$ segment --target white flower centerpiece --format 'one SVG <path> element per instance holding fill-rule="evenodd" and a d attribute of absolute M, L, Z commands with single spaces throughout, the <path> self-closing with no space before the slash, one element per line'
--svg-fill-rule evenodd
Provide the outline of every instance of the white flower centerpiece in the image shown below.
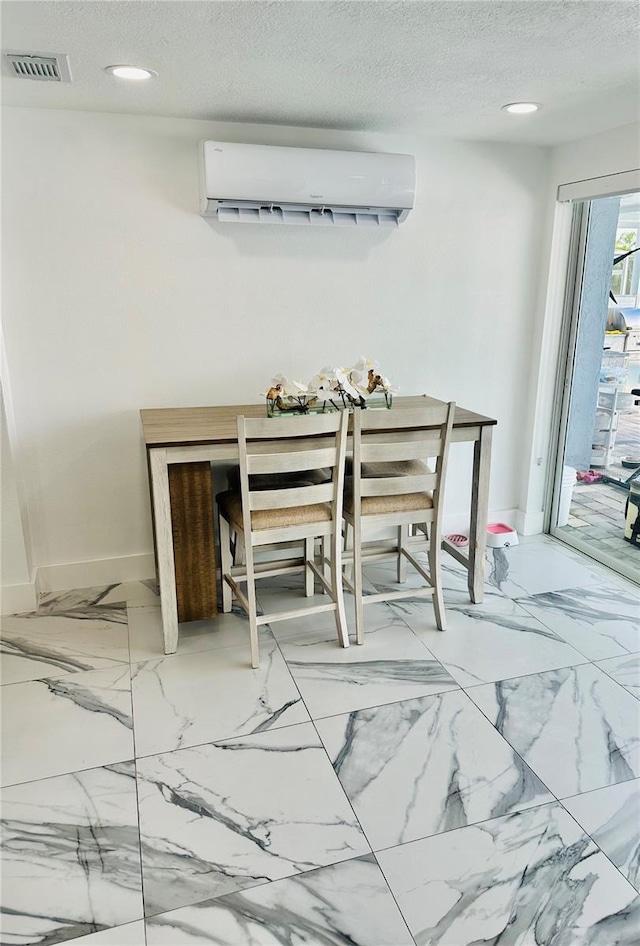
<path fill-rule="evenodd" d="M 307 384 L 278 375 L 273 378 L 269 388 L 265 393 L 268 416 L 285 414 L 300 414 L 358 408 L 391 408 L 393 395 L 397 390 L 381 372 L 378 363 L 362 356 L 353 367 L 341 368 L 324 367 Z"/>
<path fill-rule="evenodd" d="M 317 395 L 309 390 L 309 386 L 299 381 L 291 380 L 280 374 L 274 377 L 268 390 L 264 392 L 267 402 L 267 411 L 269 416 L 279 413 L 308 413 L 310 409 L 317 401 Z"/>

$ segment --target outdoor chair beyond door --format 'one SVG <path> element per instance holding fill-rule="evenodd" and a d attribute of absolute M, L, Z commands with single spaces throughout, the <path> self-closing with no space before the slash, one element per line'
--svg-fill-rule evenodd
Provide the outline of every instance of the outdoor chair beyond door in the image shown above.
<path fill-rule="evenodd" d="M 376 602 L 432 595 L 437 628 L 445 631 L 445 615 L 441 579 L 441 555 L 442 505 L 455 403 L 395 412 L 363 410 L 354 410 L 352 477 L 347 480 L 344 508 L 346 538 L 353 529 L 353 551 L 344 554 L 354 567 L 345 569 L 344 582 L 355 597 L 357 643 L 364 643 L 364 605 Z M 363 595 L 362 565 L 390 558 L 396 560 L 398 583 L 406 581 L 406 562 L 410 563 L 427 583 L 425 587 Z M 363 542 L 362 530 L 385 530 L 392 526 L 395 538 Z M 435 460 L 435 472 L 427 464 L 427 460 Z"/>
<path fill-rule="evenodd" d="M 308 416 L 258 419 L 237 418 L 240 471 L 240 491 L 231 490 L 217 496 L 220 532 L 223 611 L 230 612 L 234 595 L 250 618 L 251 667 L 259 667 L 258 626 L 326 611 L 334 611 L 339 644 L 349 646 L 341 576 L 341 533 L 345 459 L 348 416 L 346 412 Z M 312 596 L 316 579 L 331 599 L 322 604 L 257 615 L 255 579 L 296 572 L 305 572 L 304 594 Z M 264 474 L 300 474 L 297 484 L 287 488 L 265 488 Z M 282 554 L 282 543 L 301 542 L 301 556 L 285 559 L 273 557 L 273 546 L 281 546 L 276 552 Z M 304 473 L 319 468 L 331 470 L 331 480 L 320 484 L 304 480 Z M 232 533 L 237 534 L 244 546 L 244 564 L 233 564 Z M 319 553 L 316 538 L 322 538 Z M 245 583 L 246 592 L 239 587 Z"/>

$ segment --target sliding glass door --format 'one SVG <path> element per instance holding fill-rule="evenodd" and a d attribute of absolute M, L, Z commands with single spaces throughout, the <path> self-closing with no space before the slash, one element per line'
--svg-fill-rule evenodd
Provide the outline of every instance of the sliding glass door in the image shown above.
<path fill-rule="evenodd" d="M 640 194 L 636 193 L 575 203 L 573 237 L 570 259 L 568 314 L 563 341 L 563 374 L 559 386 L 559 448 L 554 478 L 550 533 L 636 581 L 640 581 L 640 518 L 637 527 L 634 521 L 640 500 L 640 253 L 634 252 L 640 245 Z"/>

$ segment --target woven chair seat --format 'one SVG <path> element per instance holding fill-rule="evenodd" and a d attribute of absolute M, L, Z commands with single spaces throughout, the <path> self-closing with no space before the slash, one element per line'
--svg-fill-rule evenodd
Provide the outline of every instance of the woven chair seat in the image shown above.
<path fill-rule="evenodd" d="M 361 498 L 361 515 L 366 516 L 433 508 L 433 501 L 431 493 L 427 492 L 383 496 L 365 497 Z M 348 514 L 353 514 L 353 493 L 349 490 L 345 493 L 344 502 L 344 509 Z"/>
<path fill-rule="evenodd" d="M 331 520 L 331 506 L 327 503 L 319 503 L 311 505 L 253 511 L 251 515 L 251 526 L 253 531 L 259 531 L 281 528 L 315 522 L 325 522 Z M 243 526 L 242 500 L 239 492 L 227 491 L 218 495 L 216 499 L 220 510 L 234 528 L 242 530 Z"/>

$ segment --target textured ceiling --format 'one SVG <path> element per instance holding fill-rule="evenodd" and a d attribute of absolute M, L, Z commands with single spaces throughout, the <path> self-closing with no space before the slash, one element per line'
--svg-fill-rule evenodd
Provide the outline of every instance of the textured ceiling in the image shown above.
<path fill-rule="evenodd" d="M 397 2 L 354 0 L 321 0 L 204 2 L 143 0 L 106 2 L 5 0 L 2 6 L 2 51 L 69 53 L 74 82 L 71 86 L 3 77 L 3 103 L 14 105 L 352 129 L 548 144 L 579 138 L 639 119 L 639 7 L 635 0 L 465 0 L 401 0 Z M 140 64 L 158 71 L 158 78 L 147 83 L 123 83 L 102 72 L 105 66 L 116 63 Z M 533 99 L 545 107 L 533 117 L 512 117 L 499 110 L 504 103 Z"/>

